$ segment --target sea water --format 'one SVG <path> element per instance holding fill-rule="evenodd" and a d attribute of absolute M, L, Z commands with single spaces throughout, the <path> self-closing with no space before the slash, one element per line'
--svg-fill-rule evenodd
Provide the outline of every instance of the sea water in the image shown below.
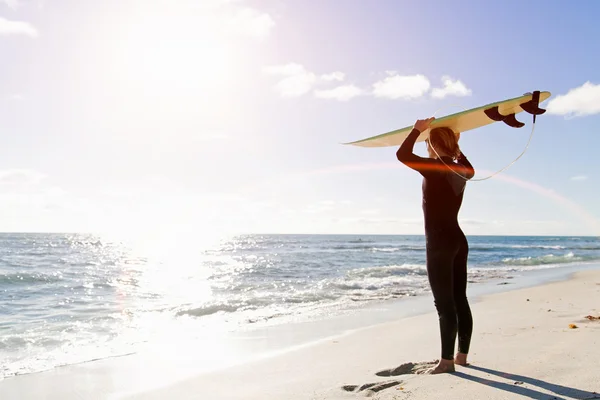
<path fill-rule="evenodd" d="M 157 341 L 205 338 L 250 329 L 312 321 L 357 312 L 365 307 L 393 302 L 398 304 L 429 292 L 425 263 L 425 242 L 423 236 L 344 235 L 244 235 L 225 238 L 208 243 L 197 241 L 192 233 L 165 244 L 158 241 L 144 247 L 135 242 L 88 234 L 1 234 L 0 239 L 0 360 L 0 377 L 46 370 L 59 366 L 133 353 Z M 470 246 L 468 276 L 471 287 L 495 279 L 518 279 L 521 273 L 533 274 L 568 266 L 596 263 L 600 260 L 600 239 L 593 237 L 526 237 L 468 236 Z"/>

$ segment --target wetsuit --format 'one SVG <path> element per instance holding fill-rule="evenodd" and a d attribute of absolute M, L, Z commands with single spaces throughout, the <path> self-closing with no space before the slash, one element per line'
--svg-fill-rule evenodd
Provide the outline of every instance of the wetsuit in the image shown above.
<path fill-rule="evenodd" d="M 397 152 L 398 160 L 420 173 L 424 177 L 422 187 L 423 195 L 422 206 L 424 214 L 426 242 L 426 261 L 428 277 L 434 297 L 434 303 L 438 313 L 439 319 L 443 359 L 453 360 L 455 341 L 458 332 L 458 352 L 468 354 L 473 324 L 470 308 L 466 297 L 467 275 L 468 242 L 458 223 L 458 213 L 462 203 L 466 180 L 472 178 L 474 174 L 473 167 L 461 152 L 456 164 L 451 157 L 443 156 L 443 162 L 437 159 L 419 157 L 413 153 L 413 147 L 420 132 L 414 128 Z M 449 167 L 466 178 L 456 175 Z"/>

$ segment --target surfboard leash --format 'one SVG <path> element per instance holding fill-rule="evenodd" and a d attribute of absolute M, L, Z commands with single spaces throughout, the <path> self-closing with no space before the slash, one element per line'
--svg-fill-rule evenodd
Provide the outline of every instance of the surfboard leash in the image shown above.
<path fill-rule="evenodd" d="M 474 178 L 468 179 L 454 170 L 447 164 L 445 162 L 440 156 L 430 142 L 429 145 L 433 150 L 438 157 L 439 161 L 440 159 L 444 165 L 454 173 L 459 176 L 463 179 L 467 181 L 483 181 L 491 178 L 509 168 L 525 154 L 528 148 L 534 133 L 535 129 L 535 116 L 534 114 L 533 119 L 532 129 L 528 140 L 526 145 L 524 149 L 512 162 L 501 169 L 486 177 L 482 178 Z"/>

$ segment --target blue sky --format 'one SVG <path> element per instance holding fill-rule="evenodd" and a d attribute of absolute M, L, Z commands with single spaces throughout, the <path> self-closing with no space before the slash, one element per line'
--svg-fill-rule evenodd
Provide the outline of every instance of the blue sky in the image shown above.
<path fill-rule="evenodd" d="M 397 129 L 439 111 L 438 116 L 539 90 L 551 91 L 548 113 L 539 118 L 529 151 L 514 166 L 493 179 L 469 183 L 459 220 L 467 234 L 600 235 L 598 196 L 600 105 L 599 26 L 594 18 L 600 10 L 597 1 L 579 1 L 576 7 L 563 3 L 505 1 L 492 6 L 479 2 L 399 1 L 163 0 L 86 1 L 0 0 L 0 231 L 195 231 L 210 235 L 233 232 L 291 233 L 422 233 L 421 177 L 395 160 L 396 148 L 361 148 L 339 144 Z M 481 178 L 511 162 L 524 148 L 532 125 L 529 116 L 523 113 L 518 118 L 528 124 L 520 130 L 496 124 L 462 134 L 460 145 Z M 423 143 L 415 151 L 425 155 Z"/>

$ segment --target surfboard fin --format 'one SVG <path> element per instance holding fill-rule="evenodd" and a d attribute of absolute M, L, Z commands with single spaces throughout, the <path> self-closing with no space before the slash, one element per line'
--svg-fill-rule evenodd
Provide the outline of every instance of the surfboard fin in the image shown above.
<path fill-rule="evenodd" d="M 500 114 L 498 110 L 498 106 L 491 108 L 484 111 L 487 116 L 491 119 L 495 121 L 502 121 L 504 118 L 504 116 Z"/>
<path fill-rule="evenodd" d="M 515 128 L 520 128 L 524 126 L 525 124 L 517 120 L 514 113 L 507 115 L 503 120 L 504 124 L 505 123 L 509 126 Z"/>
<path fill-rule="evenodd" d="M 520 104 L 520 107 L 525 111 L 535 116 L 536 115 L 540 115 L 546 112 L 546 110 L 539 107 L 539 103 L 540 91 L 534 91 L 532 95 L 532 99 L 530 101 Z"/>
<path fill-rule="evenodd" d="M 495 121 L 501 121 L 505 123 L 509 126 L 515 128 L 519 128 L 524 126 L 525 124 L 517 120 L 514 113 L 507 115 L 503 115 L 499 113 L 498 106 L 493 107 L 484 111 L 487 116 L 491 119 Z"/>

